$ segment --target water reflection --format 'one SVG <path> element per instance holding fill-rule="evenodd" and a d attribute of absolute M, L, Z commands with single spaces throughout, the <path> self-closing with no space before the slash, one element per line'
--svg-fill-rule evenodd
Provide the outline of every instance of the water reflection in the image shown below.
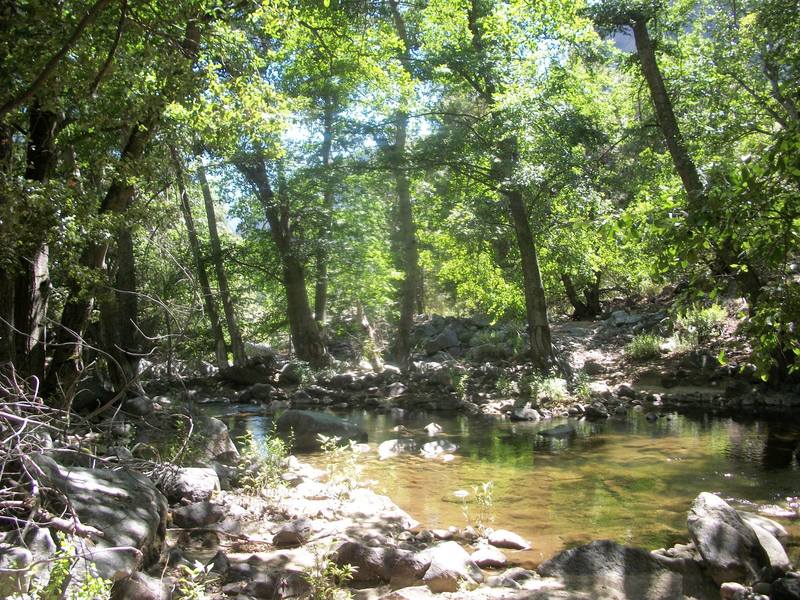
<path fill-rule="evenodd" d="M 544 423 L 511 423 L 420 413 L 398 417 L 359 410 L 342 415 L 366 428 L 373 448 L 384 441 L 401 437 L 393 428 L 402 424 L 419 447 L 431 440 L 444 440 L 457 444 L 456 460 L 448 463 L 410 453 L 379 461 L 376 451 L 365 457 L 365 477 L 426 526 L 439 527 L 465 524 L 463 500 L 453 495 L 456 490 L 469 490 L 487 480 L 495 483 L 495 527 L 510 528 L 533 542 L 534 549 L 511 556 L 516 563 L 531 566 L 567 547 L 596 539 L 612 539 L 653 549 L 686 540 L 686 513 L 696 494 L 708 490 L 742 503 L 769 504 L 800 493 L 800 468 L 798 464 L 799 424 L 744 421 L 707 416 L 663 415 L 651 422 L 642 414 L 595 423 L 580 421 L 551 421 Z M 228 425 L 240 433 L 248 429 L 258 436 L 269 430 L 270 422 L 264 417 L 231 418 Z M 568 423 L 575 429 L 574 436 L 545 438 L 538 432 Z M 422 428 L 433 420 L 444 428 L 442 433 L 430 438 Z M 796 540 L 800 535 L 800 527 L 789 527 Z M 321 461 L 319 455 L 309 455 L 310 461 Z"/>

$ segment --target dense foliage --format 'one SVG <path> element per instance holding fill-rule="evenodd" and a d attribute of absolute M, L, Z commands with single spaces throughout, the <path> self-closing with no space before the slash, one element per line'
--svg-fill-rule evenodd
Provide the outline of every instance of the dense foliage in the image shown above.
<path fill-rule="evenodd" d="M 373 323 L 388 323 L 387 353 L 406 364 L 408 317 L 415 311 L 474 312 L 527 322 L 532 362 L 545 369 L 552 362 L 547 313 L 597 318 L 612 295 L 644 296 L 668 284 L 680 284 L 686 305 L 711 304 L 721 295 L 744 298 L 744 326 L 755 364 L 765 378 L 781 379 L 797 371 L 800 276 L 797 265 L 800 199 L 800 6 L 791 0 L 598 0 L 579 2 L 504 0 L 365 0 L 147 0 L 11 0 L 0 9 L 0 275 L 1 362 L 38 381 L 54 402 L 68 405 L 85 366 L 98 358 L 119 390 L 134 387 L 141 357 L 195 359 L 244 360 L 243 341 L 291 345 L 302 359 L 326 363 L 325 341 L 336 334 L 370 331 Z"/>

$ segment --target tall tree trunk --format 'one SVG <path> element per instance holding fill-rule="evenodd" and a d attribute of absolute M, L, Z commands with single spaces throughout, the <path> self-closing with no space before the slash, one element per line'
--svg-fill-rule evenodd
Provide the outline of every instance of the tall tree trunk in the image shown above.
<path fill-rule="evenodd" d="M 45 321 L 50 288 L 49 267 L 49 246 L 46 239 L 46 231 L 32 232 L 30 243 L 24 245 L 14 284 L 14 325 L 16 368 L 26 376 L 42 377 L 44 370 L 44 347 Z M 30 107 L 30 123 L 25 176 L 28 180 L 44 184 L 49 181 L 56 164 L 55 139 L 58 117 L 54 112 L 42 108 L 38 100 Z M 22 224 L 28 228 L 32 224 Z"/>
<path fill-rule="evenodd" d="M 394 116 L 395 132 L 395 142 L 390 159 L 397 197 L 397 228 L 400 254 L 399 263 L 404 276 L 400 286 L 400 315 L 398 325 L 396 348 L 396 359 L 401 369 L 406 370 L 409 365 L 411 349 L 411 333 L 416 305 L 421 303 L 422 296 L 421 292 L 422 280 L 420 275 L 415 224 L 411 199 L 406 150 L 408 123 L 408 113 L 404 110 L 398 110 Z M 396 32 L 403 44 L 398 57 L 407 73 L 413 77 L 410 61 L 412 46 L 397 0 L 388 0 Z"/>
<path fill-rule="evenodd" d="M 323 131 L 323 139 L 321 153 L 324 183 L 323 194 L 324 223 L 321 238 L 315 257 L 315 269 L 316 273 L 314 311 L 315 319 L 320 326 L 324 326 L 327 320 L 328 280 L 328 250 L 327 245 L 330 240 L 330 224 L 334 207 L 334 184 L 332 168 L 332 156 L 333 126 L 335 110 L 335 103 L 331 93 L 324 98 Z"/>
<path fill-rule="evenodd" d="M 278 199 L 274 193 L 268 177 L 263 157 L 260 152 L 247 159 L 237 159 L 233 162 L 251 185 L 257 194 L 270 227 L 270 232 L 281 262 L 284 287 L 287 301 L 287 316 L 289 321 L 291 338 L 297 357 L 315 366 L 322 366 L 328 363 L 328 355 L 318 326 L 311 311 L 306 288 L 306 280 L 303 266 L 293 250 L 288 201 L 288 192 L 283 178 L 279 176 Z"/>
<path fill-rule="evenodd" d="M 136 381 L 140 358 L 143 353 L 142 342 L 143 338 L 138 326 L 138 292 L 132 232 L 128 226 L 123 225 L 116 236 L 114 289 L 109 289 L 97 299 L 100 314 L 101 336 L 105 352 L 110 356 L 108 368 L 111 381 L 115 392 L 119 393 L 131 388 L 133 394 L 139 395 L 144 391 Z"/>
<path fill-rule="evenodd" d="M 191 250 L 195 263 L 197 275 L 203 300 L 210 324 L 212 334 L 215 344 L 215 354 L 217 366 L 221 369 L 228 367 L 226 346 L 214 295 L 211 289 L 204 259 L 191 212 L 191 205 L 186 187 L 182 162 L 176 150 L 173 146 L 171 150 L 180 198 L 180 204 L 187 230 Z"/>
<path fill-rule="evenodd" d="M 555 361 L 545 295 L 537 253 L 529 223 L 528 213 L 521 192 L 517 190 L 508 190 L 503 192 L 509 211 L 522 263 L 523 284 L 530 345 L 530 357 L 535 366 L 542 370 L 549 368 Z"/>
<path fill-rule="evenodd" d="M 402 111 L 395 114 L 395 134 L 394 155 L 391 159 L 397 197 L 397 226 L 400 252 L 399 261 L 404 276 L 400 286 L 400 316 L 398 324 L 396 347 L 396 359 L 401 369 L 406 369 L 409 364 L 411 345 L 410 340 L 417 298 L 418 284 L 418 255 L 414 220 L 405 152 L 408 121 L 408 115 Z"/>
<path fill-rule="evenodd" d="M 3 300 L 0 304 L 0 366 L 14 362 L 15 357 L 14 324 L 14 293 L 15 289 L 13 273 L 0 263 L 0 296 Z M 11 167 L 13 147 L 13 129 L 0 121 L 0 174 L 5 175 L 11 173 Z M 0 240 L 10 239 L 13 230 L 9 222 L 10 212 L 10 199 L 0 192 Z M 2 13 L 0 13 L 0 23 L 2 23 Z"/>
<path fill-rule="evenodd" d="M 63 408 L 68 409 L 83 368 L 81 358 L 83 339 L 95 301 L 95 291 L 87 293 L 81 280 L 73 277 L 66 284 L 68 294 L 56 334 L 55 348 L 45 382 L 45 393 L 54 398 L 61 397 Z M 99 208 L 99 214 L 121 214 L 125 212 L 134 194 L 134 187 L 124 175 L 125 170 L 143 156 L 146 145 L 156 126 L 159 117 L 153 116 L 144 122 L 137 123 L 132 129 L 121 155 L 119 175 L 114 179 Z M 112 240 L 107 239 L 97 242 L 90 242 L 81 255 L 80 265 L 89 270 L 105 271 L 107 254 Z"/>
<path fill-rule="evenodd" d="M 247 361 L 247 356 L 235 313 L 225 268 L 223 263 L 221 246 L 218 231 L 214 204 L 204 166 L 200 164 L 198 170 L 198 174 L 204 200 L 211 246 L 211 255 L 217 278 L 220 295 L 224 310 L 227 327 L 231 340 L 231 347 L 234 365 L 242 364 Z"/>
<path fill-rule="evenodd" d="M 648 85 L 658 121 L 660 127 L 677 173 L 681 179 L 689 200 L 690 210 L 695 209 L 703 199 L 704 189 L 695 164 L 685 146 L 674 112 L 672 104 L 664 83 L 649 34 L 646 18 L 642 17 L 633 20 L 634 39 L 643 74 Z"/>
<path fill-rule="evenodd" d="M 83 370 L 81 358 L 84 336 L 94 304 L 94 291 L 87 293 L 80 280 L 73 278 L 67 282 L 68 294 L 56 335 L 56 346 L 45 378 L 44 393 L 66 410 L 70 409 L 79 378 Z M 126 173 L 127 169 L 144 155 L 146 145 L 157 128 L 175 82 L 170 76 L 164 90 L 144 117 L 133 125 L 121 154 L 119 168 L 98 210 L 98 214 L 123 214 L 132 200 L 135 190 Z M 176 77 L 181 74 L 188 62 L 193 62 L 197 55 L 201 34 L 200 25 L 212 18 L 207 15 L 200 19 L 188 18 L 181 47 L 185 60 L 178 59 L 173 73 Z M 104 271 L 110 239 L 97 242 L 90 242 L 82 254 L 79 264 L 86 269 Z"/>

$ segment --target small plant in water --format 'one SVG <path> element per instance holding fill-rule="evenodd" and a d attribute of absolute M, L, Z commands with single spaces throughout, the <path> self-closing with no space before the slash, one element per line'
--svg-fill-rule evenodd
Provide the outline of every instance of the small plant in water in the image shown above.
<path fill-rule="evenodd" d="M 292 440 L 284 441 L 276 435 L 269 435 L 262 439 L 256 439 L 250 431 L 239 438 L 241 448 L 240 457 L 240 473 L 239 482 L 244 493 L 251 495 L 259 495 L 263 493 L 273 493 L 282 491 L 285 487 L 282 477 L 285 460 L 288 456 Z"/>
<path fill-rule="evenodd" d="M 330 484 L 340 497 L 345 495 L 358 486 L 361 476 L 362 468 L 358 461 L 358 454 L 355 448 L 357 442 L 351 441 L 347 444 L 341 444 L 341 438 L 336 436 L 326 436 L 318 433 L 318 439 L 324 456 Z"/>
<path fill-rule="evenodd" d="M 634 336 L 630 343 L 625 347 L 625 355 L 632 360 L 636 361 L 645 360 L 659 356 L 660 352 L 661 338 L 653 334 L 647 333 L 641 333 Z"/>
<path fill-rule="evenodd" d="M 480 536 L 485 536 L 489 527 L 493 524 L 495 519 L 494 508 L 494 484 L 491 480 L 480 484 L 472 486 L 473 495 L 474 513 L 471 507 L 466 493 L 459 494 L 462 499 L 462 512 L 468 525 L 474 527 Z"/>
<path fill-rule="evenodd" d="M 331 560 L 330 548 L 324 550 L 317 547 L 313 549 L 314 565 L 303 571 L 303 577 L 309 585 L 308 597 L 317 600 L 352 600 L 352 593 L 342 587 L 353 578 L 357 568 L 350 564 L 338 565 Z"/>

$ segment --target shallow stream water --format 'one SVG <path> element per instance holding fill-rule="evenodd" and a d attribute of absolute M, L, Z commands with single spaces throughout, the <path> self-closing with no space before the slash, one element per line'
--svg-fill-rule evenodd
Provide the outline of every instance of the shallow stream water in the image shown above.
<path fill-rule="evenodd" d="M 640 413 L 601 422 L 569 421 L 578 432 L 567 439 L 544 438 L 537 433 L 568 420 L 533 423 L 513 423 L 432 413 L 418 413 L 399 417 L 360 409 L 337 414 L 362 426 L 368 432 L 371 451 L 362 455 L 363 477 L 428 528 L 461 527 L 479 519 L 479 507 L 475 504 L 474 487 L 490 481 L 493 485 L 493 503 L 483 525 L 512 530 L 533 543 L 530 551 L 509 553 L 513 563 L 531 568 L 564 548 L 603 538 L 652 549 L 687 541 L 686 516 L 693 499 L 703 490 L 717 493 L 737 507 L 754 510 L 800 494 L 800 458 L 796 452 L 800 438 L 800 423 L 745 421 L 703 415 L 695 417 L 670 413 L 650 422 Z M 452 462 L 411 453 L 379 461 L 376 448 L 380 442 L 399 437 L 416 440 L 419 446 L 431 440 L 446 440 L 456 445 Z M 262 416 L 223 416 L 235 434 L 250 430 L 257 436 L 269 433 L 271 420 Z M 800 521 L 781 520 L 793 536 L 787 549 L 796 564 L 800 561 Z M 422 428 L 433 421 L 443 428 L 442 433 L 429 437 Z M 321 465 L 322 455 L 311 453 L 305 459 Z M 394 430 L 399 425 L 408 430 L 404 437 Z M 469 492 L 465 500 L 456 495 L 459 490 Z"/>

